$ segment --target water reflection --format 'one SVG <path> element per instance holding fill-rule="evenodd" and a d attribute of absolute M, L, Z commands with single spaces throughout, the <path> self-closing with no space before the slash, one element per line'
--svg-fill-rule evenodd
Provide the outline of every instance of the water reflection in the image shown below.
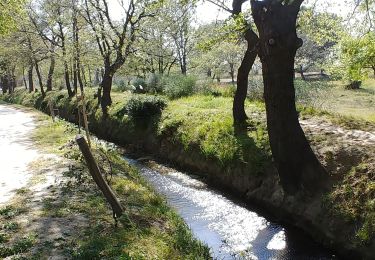
<path fill-rule="evenodd" d="M 334 257 L 307 237 L 295 231 L 289 231 L 277 224 L 268 221 L 263 217 L 245 207 L 239 205 L 230 200 L 218 192 L 211 190 L 201 181 L 183 173 L 171 169 L 162 174 L 155 170 L 149 168 L 135 160 L 127 159 L 131 164 L 137 166 L 158 192 L 165 196 L 169 204 L 175 208 L 185 221 L 191 228 L 196 237 L 205 242 L 211 249 L 213 256 L 218 259 L 331 259 Z"/>

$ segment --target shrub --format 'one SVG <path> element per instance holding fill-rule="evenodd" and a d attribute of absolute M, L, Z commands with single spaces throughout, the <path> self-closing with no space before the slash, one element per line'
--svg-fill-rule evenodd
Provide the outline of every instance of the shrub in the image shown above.
<path fill-rule="evenodd" d="M 147 91 L 153 93 L 160 93 L 162 92 L 161 79 L 160 75 L 155 73 L 151 73 L 147 75 L 145 83 L 146 83 L 147 87 Z"/>
<path fill-rule="evenodd" d="M 195 86 L 196 84 L 196 80 L 194 77 L 190 76 L 178 75 L 168 77 L 164 77 L 162 82 L 163 88 L 163 93 L 168 97 L 173 99 L 191 95 L 194 93 Z"/>
<path fill-rule="evenodd" d="M 137 93 L 146 93 L 147 91 L 147 86 L 145 80 L 142 78 L 133 78 L 130 83 L 132 87 L 132 92 Z"/>
<path fill-rule="evenodd" d="M 262 79 L 261 77 L 251 76 L 249 79 L 247 96 L 248 96 L 249 99 L 254 100 L 264 100 L 264 95 L 263 97 L 264 92 L 264 88 Z"/>
<path fill-rule="evenodd" d="M 311 81 L 295 80 L 295 88 L 296 102 L 302 105 L 306 106 L 310 106 L 319 109 L 325 109 L 327 105 L 327 100 L 326 96 L 330 95 L 328 86 L 326 81 Z"/>
<path fill-rule="evenodd" d="M 221 93 L 223 97 L 234 97 L 236 92 L 236 86 L 232 85 L 229 85 L 221 87 L 222 89 Z"/>
<path fill-rule="evenodd" d="M 126 81 L 124 79 L 120 79 L 118 82 L 117 86 L 117 90 L 121 92 L 123 92 L 129 89 L 128 88 Z"/>
<path fill-rule="evenodd" d="M 126 108 L 128 115 L 134 118 L 149 118 L 155 115 L 160 114 L 162 110 L 166 107 L 166 101 L 163 99 L 157 96 L 153 96 L 147 95 L 143 96 L 139 95 L 135 95 L 130 99 L 126 105 Z"/>
<path fill-rule="evenodd" d="M 205 95 L 220 96 L 222 95 L 215 86 L 212 80 L 213 79 L 206 79 L 198 82 L 196 85 L 194 92 Z"/>

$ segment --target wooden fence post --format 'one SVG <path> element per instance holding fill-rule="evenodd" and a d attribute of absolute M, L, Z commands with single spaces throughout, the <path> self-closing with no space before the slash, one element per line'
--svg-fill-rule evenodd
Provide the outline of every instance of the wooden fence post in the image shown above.
<path fill-rule="evenodd" d="M 119 201 L 113 192 L 104 179 L 96 162 L 86 141 L 84 137 L 80 135 L 76 136 L 76 141 L 84 157 L 89 169 L 89 171 L 94 180 L 111 206 L 116 217 L 120 217 L 123 213 L 123 209 Z"/>

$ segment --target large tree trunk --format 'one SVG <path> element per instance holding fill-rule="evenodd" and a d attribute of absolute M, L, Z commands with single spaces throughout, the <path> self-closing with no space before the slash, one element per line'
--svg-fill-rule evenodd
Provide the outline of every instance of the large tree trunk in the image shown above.
<path fill-rule="evenodd" d="M 17 82 L 15 74 L 15 67 L 14 67 L 10 70 L 9 77 L 10 81 L 9 86 L 9 92 L 10 94 L 13 93 L 17 85 Z"/>
<path fill-rule="evenodd" d="M 69 70 L 67 61 L 64 61 L 64 70 L 65 82 L 69 97 L 73 97 L 74 96 L 74 92 L 73 92 L 71 87 L 70 82 Z"/>
<path fill-rule="evenodd" d="M 256 48 L 258 41 L 258 37 L 251 29 L 247 29 L 245 33 L 245 38 L 248 44 L 246 52 L 244 57 L 238 70 L 237 79 L 237 87 L 233 102 L 233 112 L 234 124 L 238 125 L 242 125 L 246 122 L 247 116 L 245 110 L 245 102 L 247 94 L 248 86 L 248 79 L 250 71 L 255 61 L 257 54 L 257 48 Z"/>
<path fill-rule="evenodd" d="M 83 86 L 87 86 L 88 82 L 87 81 L 85 69 L 83 65 L 82 64 L 80 69 L 81 73 L 81 82 L 83 79 Z"/>
<path fill-rule="evenodd" d="M 306 81 L 306 78 L 304 74 L 303 66 L 301 64 L 300 67 L 298 71 L 297 71 L 300 75 L 302 80 Z"/>
<path fill-rule="evenodd" d="M 187 58 L 183 58 L 183 60 L 181 64 L 180 63 L 181 73 L 184 75 L 188 74 L 187 73 L 187 68 L 185 59 Z"/>
<path fill-rule="evenodd" d="M 231 81 L 234 86 L 235 81 L 234 74 L 234 64 L 232 63 L 229 64 L 230 68 L 230 72 L 229 73 L 231 77 Z"/>
<path fill-rule="evenodd" d="M 53 53 L 50 58 L 50 64 L 47 78 L 46 89 L 48 91 L 52 91 L 52 86 L 53 76 L 55 68 L 55 57 Z"/>
<path fill-rule="evenodd" d="M 26 91 L 28 87 L 27 84 L 27 83 L 25 75 L 25 67 L 23 67 L 22 71 L 23 81 Z"/>
<path fill-rule="evenodd" d="M 77 75 L 80 88 L 80 90 L 83 94 L 84 88 L 84 84 L 82 79 L 80 67 L 81 67 L 80 64 L 80 62 L 78 62 L 77 67 Z M 82 68 L 81 68 L 82 70 L 84 69 Z"/>
<path fill-rule="evenodd" d="M 113 79 L 113 75 L 106 67 L 101 84 L 102 93 L 100 102 L 104 116 L 108 114 L 108 105 L 109 107 L 112 103 L 111 94 L 112 81 Z"/>
<path fill-rule="evenodd" d="M 252 1 L 252 11 L 255 22 L 259 32 L 259 40 L 260 46 L 259 53 L 262 62 L 264 86 L 264 93 L 266 106 L 267 122 L 268 131 L 272 153 L 280 178 L 281 183 L 286 193 L 292 194 L 305 189 L 310 192 L 315 192 L 322 187 L 327 173 L 318 160 L 312 150 L 299 123 L 295 103 L 295 93 L 293 77 L 294 73 L 294 62 L 296 51 L 302 44 L 302 40 L 297 37 L 296 32 L 296 21 L 300 6 L 303 1 L 297 1 L 292 2 L 295 4 L 285 5 L 276 1 Z"/>
<path fill-rule="evenodd" d="M 28 87 L 29 93 L 33 92 L 34 91 L 33 76 L 33 65 L 30 65 L 28 71 Z"/>
<path fill-rule="evenodd" d="M 45 93 L 43 83 L 42 76 L 40 72 L 39 65 L 37 61 L 35 61 L 35 68 L 37 75 L 40 87 L 41 92 L 43 97 L 45 97 Z"/>
<path fill-rule="evenodd" d="M 0 82 L 3 94 L 6 94 L 9 89 L 9 83 L 8 79 L 6 75 L 5 75 L 0 78 Z"/>
<path fill-rule="evenodd" d="M 75 63 L 73 66 L 73 83 L 74 93 L 78 93 L 78 80 L 77 71 L 77 67 Z"/>

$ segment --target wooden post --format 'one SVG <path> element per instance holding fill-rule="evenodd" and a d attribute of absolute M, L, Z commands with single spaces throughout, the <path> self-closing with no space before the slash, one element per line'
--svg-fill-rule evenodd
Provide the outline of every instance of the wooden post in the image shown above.
<path fill-rule="evenodd" d="M 119 201 L 111 189 L 105 181 L 100 171 L 88 145 L 84 137 L 80 135 L 76 136 L 76 141 L 84 157 L 89 169 L 89 171 L 94 180 L 111 206 L 116 217 L 120 217 L 123 213 L 123 209 Z"/>

